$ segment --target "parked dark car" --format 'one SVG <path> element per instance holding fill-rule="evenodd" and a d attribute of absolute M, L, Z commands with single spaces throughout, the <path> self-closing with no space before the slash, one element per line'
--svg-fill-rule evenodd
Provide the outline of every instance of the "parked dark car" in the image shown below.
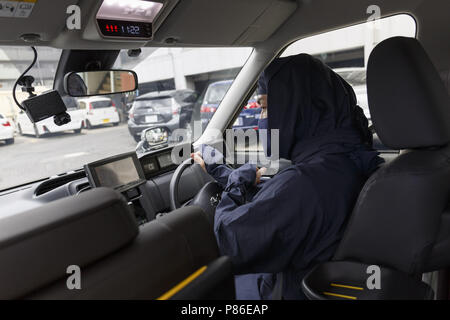
<path fill-rule="evenodd" d="M 206 90 L 203 101 L 200 108 L 200 112 L 203 130 L 204 129 L 213 116 L 231 85 L 233 81 L 231 80 L 220 81 L 211 83 Z M 256 102 L 256 94 L 253 94 L 251 98 L 241 112 L 233 125 L 233 129 L 258 129 L 258 122 L 261 111 L 260 105 Z"/>
<path fill-rule="evenodd" d="M 153 92 L 139 96 L 135 100 L 132 107 L 129 112 L 128 128 L 130 133 L 138 143 L 141 139 L 141 132 L 145 129 L 154 126 L 159 126 L 164 125 L 172 132 L 176 129 L 180 128 L 180 110 L 183 108 L 192 109 L 197 96 L 196 92 L 191 90 L 174 90 L 170 91 Z"/>

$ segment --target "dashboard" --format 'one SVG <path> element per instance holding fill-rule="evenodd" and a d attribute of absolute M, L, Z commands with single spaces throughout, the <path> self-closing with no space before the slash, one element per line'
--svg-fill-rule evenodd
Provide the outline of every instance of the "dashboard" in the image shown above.
<path fill-rule="evenodd" d="M 135 152 L 118 155 L 87 164 L 84 168 L 6 190 L 0 192 L 0 218 L 21 213 L 63 198 L 76 195 L 98 186 L 105 186 L 115 188 L 125 197 L 134 211 L 138 223 L 142 224 L 152 220 L 159 216 L 170 212 L 170 182 L 177 165 L 173 163 L 171 158 L 172 148 L 166 147 L 137 156 Z M 179 183 L 178 195 L 180 203 L 187 203 L 196 196 L 199 190 L 207 183 L 214 180 L 200 166 L 195 165 L 187 168 L 183 173 Z M 280 162 L 280 170 L 290 165 L 290 161 Z M 102 168 L 94 179 L 90 176 L 97 168 Z M 117 176 L 112 177 L 111 173 L 116 174 L 120 171 L 122 172 Z"/>
<path fill-rule="evenodd" d="M 169 151 L 165 151 L 152 156 L 146 156 L 141 158 L 140 160 L 146 179 L 151 178 L 162 173 L 168 172 L 174 170 L 177 166 L 173 164 L 171 157 L 171 150 Z"/>
<path fill-rule="evenodd" d="M 116 180 L 111 180 L 109 176 L 101 181 L 108 183 L 114 181 L 109 187 L 116 187 L 125 197 L 134 210 L 139 223 L 144 223 L 152 220 L 159 215 L 170 211 L 169 187 L 173 172 L 178 166 L 172 162 L 171 157 L 172 148 L 168 147 L 141 156 L 137 158 L 134 152 L 120 155 L 88 164 L 84 168 L 47 179 L 0 192 L 0 218 L 32 209 L 62 198 L 79 194 L 97 186 L 100 181 L 95 182 L 89 175 L 89 171 L 103 166 L 103 171 L 108 172 L 105 168 L 123 170 L 118 185 Z M 181 202 L 186 202 L 193 198 L 206 183 L 213 179 L 198 166 L 191 166 L 183 174 L 179 187 L 179 197 Z M 139 172 L 126 171 L 134 165 L 137 167 Z M 137 162 L 130 161 L 133 153 Z M 124 184 L 132 187 L 121 188 Z"/>

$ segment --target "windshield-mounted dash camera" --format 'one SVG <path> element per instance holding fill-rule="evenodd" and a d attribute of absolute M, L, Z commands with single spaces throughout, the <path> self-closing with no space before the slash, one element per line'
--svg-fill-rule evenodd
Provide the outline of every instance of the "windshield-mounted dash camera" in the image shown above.
<path fill-rule="evenodd" d="M 51 90 L 40 95 L 36 95 L 24 100 L 21 104 L 30 120 L 33 123 L 35 123 L 50 117 L 54 116 L 54 121 L 56 125 L 61 126 L 70 122 L 71 118 L 67 112 L 67 108 L 60 95 L 58 91 L 54 90 Z"/>
<path fill-rule="evenodd" d="M 36 95 L 34 92 L 35 88 L 33 87 L 34 77 L 26 74 L 34 65 L 37 60 L 38 55 L 35 47 L 31 47 L 34 53 L 34 59 L 30 66 L 23 72 L 14 85 L 12 94 L 15 102 L 19 108 L 25 112 L 32 123 L 35 123 L 53 116 L 54 118 L 54 122 L 57 126 L 61 126 L 70 122 L 71 118 L 67 112 L 67 108 L 58 91 L 54 90 L 47 91 L 40 95 Z M 21 103 L 18 102 L 16 95 L 16 88 L 19 84 L 22 88 L 22 92 L 28 92 L 29 97 Z"/>

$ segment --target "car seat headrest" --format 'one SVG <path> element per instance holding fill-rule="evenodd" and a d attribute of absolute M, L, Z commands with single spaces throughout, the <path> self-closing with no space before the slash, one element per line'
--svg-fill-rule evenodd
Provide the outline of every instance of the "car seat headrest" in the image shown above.
<path fill-rule="evenodd" d="M 386 40 L 377 45 L 370 56 L 367 69 L 367 86 L 369 107 L 374 127 L 383 144 L 394 149 L 409 149 L 447 145 L 450 140 L 450 103 L 448 93 L 438 73 L 424 49 L 416 38 L 396 37 Z"/>

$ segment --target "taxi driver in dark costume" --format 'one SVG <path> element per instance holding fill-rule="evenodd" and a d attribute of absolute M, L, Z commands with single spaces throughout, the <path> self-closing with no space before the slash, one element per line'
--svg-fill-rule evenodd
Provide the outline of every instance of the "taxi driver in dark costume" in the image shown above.
<path fill-rule="evenodd" d="M 267 99 L 267 111 L 264 107 L 258 129 L 279 129 L 279 157 L 291 160 L 292 164 L 267 181 L 259 181 L 264 168 L 258 169 L 254 164 L 245 164 L 237 169 L 203 160 L 211 147 L 203 146 L 202 151 L 190 156 L 224 187 L 222 198 L 216 209 L 214 227 L 217 242 L 221 253 L 231 258 L 236 276 L 236 294 L 238 299 L 270 299 L 277 280 L 281 281 L 282 299 L 304 299 L 301 287 L 302 278 L 315 265 L 331 258 L 341 238 L 346 221 L 364 183 L 383 161 L 372 147 L 372 135 L 368 127 L 368 121 L 361 108 L 357 106 L 355 93 L 350 85 L 320 61 L 306 54 L 302 54 L 274 60 L 265 70 L 258 82 L 261 99 Z M 265 151 L 270 155 L 271 140 L 267 139 Z"/>

